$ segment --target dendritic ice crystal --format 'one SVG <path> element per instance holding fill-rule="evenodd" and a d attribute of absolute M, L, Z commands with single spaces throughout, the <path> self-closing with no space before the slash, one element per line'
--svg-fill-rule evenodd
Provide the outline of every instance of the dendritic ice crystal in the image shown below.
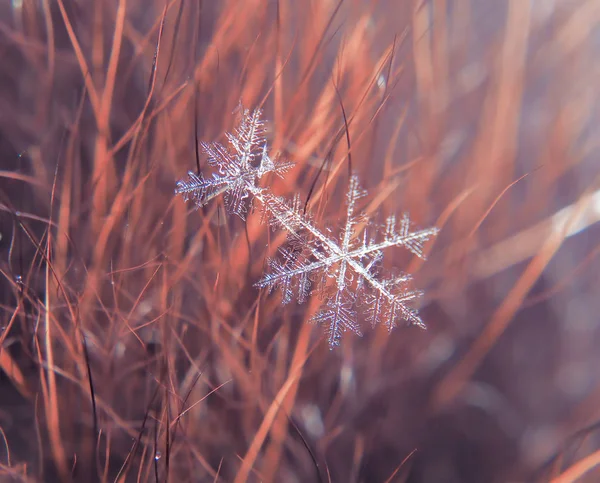
<path fill-rule="evenodd" d="M 176 192 L 202 206 L 219 194 L 224 193 L 228 212 L 244 218 L 246 211 L 246 200 L 250 197 L 260 203 L 272 227 L 288 233 L 288 245 L 279 250 L 279 256 L 268 261 L 269 270 L 254 286 L 270 290 L 280 289 L 285 304 L 295 300 L 301 304 L 314 292 L 323 298 L 322 307 L 310 321 L 326 326 L 329 348 L 339 345 L 343 333 L 349 331 L 362 336 L 360 316 L 372 326 L 382 324 L 390 331 L 396 327 L 399 319 L 414 325 L 425 327 L 413 303 L 422 293 L 410 288 L 411 275 L 405 274 L 383 276 L 382 265 L 384 250 L 393 247 L 403 247 L 418 257 L 424 258 L 423 247 L 425 242 L 437 234 L 437 227 L 414 231 L 406 214 L 398 221 L 395 216 L 389 216 L 383 226 L 375 226 L 366 214 L 356 214 L 357 202 L 368 193 L 360 187 L 358 176 L 351 176 L 346 196 L 346 218 L 337 235 L 328 230 L 322 230 L 305 211 L 298 194 L 291 202 L 275 195 L 266 187 L 260 187 L 257 181 L 269 172 L 282 176 L 293 164 L 273 160 L 269 157 L 264 125 L 260 110 L 250 112 L 243 109 L 241 122 L 235 133 L 227 135 L 231 151 L 218 143 L 201 144 L 209 157 L 209 164 L 220 171 L 209 178 L 190 172 L 187 180 L 178 182 Z"/>
<path fill-rule="evenodd" d="M 361 336 L 356 305 L 361 306 L 367 322 L 374 326 L 379 323 L 384 324 L 389 331 L 396 327 L 398 319 L 403 319 L 412 324 L 425 327 L 416 310 L 409 305 L 422 294 L 409 288 L 411 278 L 408 274 L 380 278 L 383 250 L 395 246 L 403 246 L 419 257 L 424 257 L 423 244 L 438 232 L 436 228 L 411 231 L 409 217 L 404 215 L 398 227 L 395 216 L 388 217 L 385 226 L 379 229 L 370 225 L 367 215 L 355 215 L 356 202 L 367 194 L 359 185 L 358 176 L 352 176 L 346 196 L 346 219 L 338 237 L 327 234 L 316 227 L 297 207 L 291 206 L 283 209 L 271 201 L 267 207 L 274 222 L 293 235 L 293 248 L 280 249 L 281 258 L 269 260 L 270 273 L 265 274 L 255 286 L 272 290 L 279 287 L 283 296 L 283 302 L 287 303 L 296 298 L 301 304 L 311 292 L 311 285 L 316 285 L 315 291 L 324 298 L 324 305 L 311 321 L 327 326 L 329 347 L 337 346 L 343 333 L 349 330 Z M 361 233 L 354 229 L 358 226 L 364 227 Z M 381 230 L 382 234 L 378 239 L 377 235 Z"/>
<path fill-rule="evenodd" d="M 201 146 L 208 156 L 208 164 L 218 169 L 219 174 L 215 173 L 210 177 L 206 178 L 200 173 L 188 172 L 188 178 L 177 183 L 175 193 L 183 195 L 185 200 L 193 200 L 199 208 L 204 206 L 212 199 L 219 195 L 224 193 L 226 210 L 231 214 L 235 214 L 244 219 L 247 211 L 247 205 L 246 201 L 250 195 L 255 195 L 263 191 L 257 184 L 258 180 L 268 173 L 274 173 L 281 177 L 292 167 L 294 163 L 282 162 L 269 156 L 267 142 L 265 136 L 265 124 L 261 117 L 261 111 L 257 109 L 251 114 L 248 110 L 242 110 L 241 120 L 235 132 L 226 134 L 231 150 L 217 142 L 210 143 L 202 142 Z"/>

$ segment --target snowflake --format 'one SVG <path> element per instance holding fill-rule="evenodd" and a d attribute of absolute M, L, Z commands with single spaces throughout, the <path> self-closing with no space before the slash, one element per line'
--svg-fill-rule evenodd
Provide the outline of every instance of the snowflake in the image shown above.
<path fill-rule="evenodd" d="M 265 124 L 261 117 L 261 109 L 256 109 L 251 113 L 243 108 L 240 122 L 234 133 L 226 133 L 232 151 L 218 142 L 210 143 L 201 142 L 201 146 L 208 156 L 208 164 L 218 169 L 219 174 L 213 173 L 211 177 L 206 178 L 201 174 L 189 171 L 187 179 L 178 181 L 175 193 L 183 195 L 185 200 L 193 200 L 198 207 L 204 206 L 212 199 L 219 195 L 224 194 L 225 198 L 225 205 L 228 213 L 237 215 L 244 220 L 247 209 L 247 198 L 263 190 L 258 185 L 258 180 L 268 173 L 274 173 L 281 177 L 292 167 L 293 163 L 280 161 L 269 156 L 267 142 L 265 136 L 266 131 Z"/>
<path fill-rule="evenodd" d="M 373 326 L 381 322 L 390 331 L 397 326 L 397 319 L 403 319 L 412 324 L 425 327 L 416 310 L 409 304 L 422 294 L 409 289 L 410 275 L 405 274 L 380 280 L 378 270 L 383 258 L 383 250 L 395 246 L 402 246 L 423 259 L 423 244 L 438 232 L 437 227 L 411 232 L 409 217 L 404 215 L 397 230 L 396 219 L 393 215 L 386 220 L 382 240 L 378 241 L 368 235 L 369 220 L 366 215 L 355 216 L 356 202 L 367 193 L 359 187 L 358 177 L 352 176 L 346 198 L 346 220 L 338 238 L 321 232 L 299 208 L 296 202 L 290 207 L 282 199 L 267 195 L 260 195 L 274 223 L 293 235 L 295 249 L 282 248 L 281 259 L 268 260 L 270 271 L 255 286 L 271 290 L 280 288 L 285 304 L 296 298 L 301 304 L 311 292 L 311 284 L 316 283 L 318 292 L 326 299 L 322 309 L 311 321 L 327 325 L 328 341 L 331 348 L 339 344 L 342 333 L 349 331 L 361 336 L 360 326 L 357 320 L 356 299 L 359 298 L 367 319 Z M 357 225 L 366 226 L 360 238 L 356 236 L 355 229 Z"/>

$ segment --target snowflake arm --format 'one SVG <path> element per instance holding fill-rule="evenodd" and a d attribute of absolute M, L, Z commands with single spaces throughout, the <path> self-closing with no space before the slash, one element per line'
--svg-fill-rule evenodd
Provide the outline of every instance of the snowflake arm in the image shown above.
<path fill-rule="evenodd" d="M 334 296 L 328 298 L 324 307 L 309 321 L 313 323 L 327 326 L 326 327 L 328 346 L 332 349 L 339 345 L 343 333 L 350 331 L 360 337 L 362 334 L 360 327 L 357 321 L 357 314 L 354 308 L 354 295 L 348 291 L 337 291 Z"/>
<path fill-rule="evenodd" d="M 417 310 L 413 309 L 410 304 L 422 296 L 422 292 L 409 289 L 409 284 L 413 278 L 410 275 L 406 274 L 395 278 L 390 278 L 378 283 L 374 290 L 367 294 L 364 301 L 366 318 L 373 328 L 378 324 L 382 324 L 391 332 L 397 325 L 397 320 L 400 319 L 407 321 L 410 325 L 415 325 L 421 328 L 425 329 L 425 325 L 419 315 Z"/>
<path fill-rule="evenodd" d="M 230 181 L 226 178 L 214 174 L 211 178 L 206 178 L 201 174 L 197 174 L 189 170 L 187 179 L 184 179 L 177 182 L 175 193 L 182 195 L 185 201 L 192 200 L 198 208 L 205 206 L 210 200 L 228 190 Z"/>

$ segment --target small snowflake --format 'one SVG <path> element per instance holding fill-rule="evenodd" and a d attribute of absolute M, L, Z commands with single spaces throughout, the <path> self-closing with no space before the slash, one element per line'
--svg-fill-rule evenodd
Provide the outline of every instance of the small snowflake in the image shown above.
<path fill-rule="evenodd" d="M 247 209 L 247 199 L 262 189 L 258 185 L 258 180 L 268 173 L 274 173 L 281 177 L 292 167 L 293 163 L 274 160 L 268 155 L 268 147 L 265 135 L 266 131 L 265 124 L 261 119 L 261 112 L 259 108 L 251 113 L 247 110 L 242 110 L 241 120 L 234 133 L 227 133 L 227 138 L 232 150 L 217 142 L 211 143 L 202 142 L 201 146 L 208 156 L 208 164 L 218 169 L 219 174 L 215 173 L 206 178 L 202 175 L 189 171 L 187 179 L 178 181 L 175 193 L 183 195 L 185 200 L 193 200 L 198 208 L 206 205 L 209 201 L 219 195 L 224 194 L 226 208 L 228 213 L 237 215 L 244 220 Z"/>

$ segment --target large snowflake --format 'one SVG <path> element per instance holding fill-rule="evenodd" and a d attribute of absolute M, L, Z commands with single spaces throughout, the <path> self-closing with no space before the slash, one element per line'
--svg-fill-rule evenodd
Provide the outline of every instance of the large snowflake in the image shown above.
<path fill-rule="evenodd" d="M 346 219 L 338 237 L 323 233 L 298 207 L 297 203 L 289 207 L 283 200 L 270 197 L 265 204 L 274 222 L 293 235 L 291 247 L 280 249 L 281 258 L 269 260 L 270 273 L 266 274 L 255 286 L 262 288 L 281 289 L 284 304 L 296 298 L 301 304 L 311 292 L 311 286 L 316 284 L 316 290 L 324 299 L 324 305 L 311 321 L 326 325 L 330 348 L 338 345 L 342 334 L 347 331 L 361 335 L 357 304 L 361 305 L 366 319 L 373 326 L 382 322 L 391 332 L 400 318 L 424 328 L 422 320 L 410 303 L 422 293 L 410 289 L 411 276 L 407 274 L 382 278 L 379 273 L 384 249 L 396 246 L 403 246 L 419 257 L 423 257 L 423 244 L 438 232 L 436 228 L 412 231 L 408 216 L 404 215 L 398 228 L 395 216 L 389 216 L 383 229 L 373 229 L 366 215 L 355 215 L 356 201 L 367 194 L 359 186 L 358 177 L 352 176 L 346 197 Z M 357 224 L 364 227 L 360 236 L 354 231 Z M 382 231 L 378 241 L 376 235 Z"/>

